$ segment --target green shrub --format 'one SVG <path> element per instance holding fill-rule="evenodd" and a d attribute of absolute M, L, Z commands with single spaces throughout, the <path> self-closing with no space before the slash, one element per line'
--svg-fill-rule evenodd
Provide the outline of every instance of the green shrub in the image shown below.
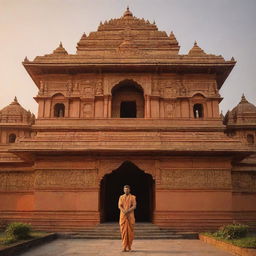
<path fill-rule="evenodd" d="M 31 225 L 26 223 L 18 222 L 13 222 L 8 225 L 5 231 L 6 237 L 11 240 L 12 239 L 20 240 L 21 239 L 26 239 L 30 237 L 31 227 Z"/>
<path fill-rule="evenodd" d="M 246 237 L 242 238 L 233 240 L 231 240 L 231 243 L 237 246 L 247 248 L 256 248 L 256 237 Z"/>
<path fill-rule="evenodd" d="M 247 235 L 249 226 L 248 225 L 238 224 L 228 224 L 230 225 L 225 225 L 220 227 L 218 231 L 214 233 L 214 236 L 226 239 L 233 239 L 245 237 Z"/>

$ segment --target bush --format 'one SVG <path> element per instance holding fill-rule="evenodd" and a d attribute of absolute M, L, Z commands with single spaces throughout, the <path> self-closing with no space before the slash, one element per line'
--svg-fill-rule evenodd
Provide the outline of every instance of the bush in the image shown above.
<path fill-rule="evenodd" d="M 247 235 L 249 226 L 248 225 L 238 224 L 228 224 L 230 225 L 225 225 L 220 227 L 218 231 L 214 233 L 214 236 L 226 239 L 233 239 L 245 237 Z"/>
<path fill-rule="evenodd" d="M 31 226 L 30 224 L 19 222 L 13 222 L 8 225 L 5 231 L 6 237 L 9 239 L 15 239 L 17 240 L 30 238 Z"/>

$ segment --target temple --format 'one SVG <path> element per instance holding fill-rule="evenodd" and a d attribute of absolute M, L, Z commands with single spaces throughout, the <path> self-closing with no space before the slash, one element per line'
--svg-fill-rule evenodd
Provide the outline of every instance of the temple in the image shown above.
<path fill-rule="evenodd" d="M 117 206 L 119 195 L 123 193 L 123 185 L 130 184 L 132 193 L 137 197 L 137 207 L 135 217 L 137 222 L 151 222 L 159 226 L 179 230 L 192 231 L 213 230 L 224 224 L 236 222 L 249 224 L 256 228 L 256 107 L 242 96 L 241 102 L 224 116 L 219 110 L 219 103 L 223 100 L 219 91 L 236 63 L 234 59 L 226 60 L 220 55 L 207 54 L 196 41 L 187 55 L 179 54 L 180 46 L 174 34 L 158 30 L 156 24 L 134 16 L 128 7 L 122 16 L 100 24 L 95 32 L 83 34 L 77 45 L 76 54 L 69 54 L 61 43 L 52 53 L 37 57 L 31 61 L 26 57 L 22 64 L 38 88 L 38 93 L 34 98 L 38 105 L 38 112 L 36 117 L 20 105 L 17 99 L 0 111 L 0 224 L 16 221 L 30 222 L 36 230 L 82 230 L 100 223 L 117 221 L 119 214 Z"/>

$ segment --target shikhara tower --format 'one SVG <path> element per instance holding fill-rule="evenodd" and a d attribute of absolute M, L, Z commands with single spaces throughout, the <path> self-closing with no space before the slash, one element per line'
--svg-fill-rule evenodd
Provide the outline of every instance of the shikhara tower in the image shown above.
<path fill-rule="evenodd" d="M 130 184 L 133 192 L 137 196 L 138 207 L 135 213 L 137 221 L 147 221 L 176 230 L 211 230 L 221 225 L 235 221 L 246 223 L 256 221 L 256 164 L 255 152 L 256 108 L 243 97 L 240 103 L 224 117 L 219 113 L 219 104 L 223 98 L 218 92 L 236 63 L 233 58 L 227 61 L 223 57 L 205 53 L 196 42 L 188 54 L 183 55 L 179 54 L 179 44 L 172 32 L 168 35 L 163 31 L 159 31 L 155 24 L 143 19 L 136 18 L 128 8 L 121 17 L 100 23 L 98 30 L 87 35 L 83 34 L 77 45 L 77 54 L 69 54 L 61 43 L 52 53 L 37 57 L 32 61 L 25 58 L 23 65 L 38 88 L 38 95 L 34 98 L 38 104 L 38 113 L 36 118 L 29 112 L 23 109 L 16 99 L 11 104 L 0 111 L 0 202 L 0 218 L 7 222 L 15 220 L 30 221 L 35 228 L 50 230 L 74 230 L 108 221 L 117 221 L 118 216 L 117 201 L 124 184 Z"/>

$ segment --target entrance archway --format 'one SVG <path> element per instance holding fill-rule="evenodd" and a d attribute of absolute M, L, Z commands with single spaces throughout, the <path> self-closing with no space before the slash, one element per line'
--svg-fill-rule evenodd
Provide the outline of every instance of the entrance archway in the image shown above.
<path fill-rule="evenodd" d="M 131 193 L 136 196 L 137 203 L 137 207 L 135 211 L 135 216 L 136 222 L 151 222 L 154 208 L 154 197 L 155 185 L 154 181 L 151 175 L 146 173 L 131 162 L 126 160 L 122 165 L 111 173 L 104 176 L 101 182 L 100 191 L 100 204 L 101 222 L 114 222 L 119 220 L 119 216 L 120 212 L 118 208 L 118 200 L 120 195 L 124 193 L 123 190 L 123 186 L 127 184 L 131 186 Z"/>

